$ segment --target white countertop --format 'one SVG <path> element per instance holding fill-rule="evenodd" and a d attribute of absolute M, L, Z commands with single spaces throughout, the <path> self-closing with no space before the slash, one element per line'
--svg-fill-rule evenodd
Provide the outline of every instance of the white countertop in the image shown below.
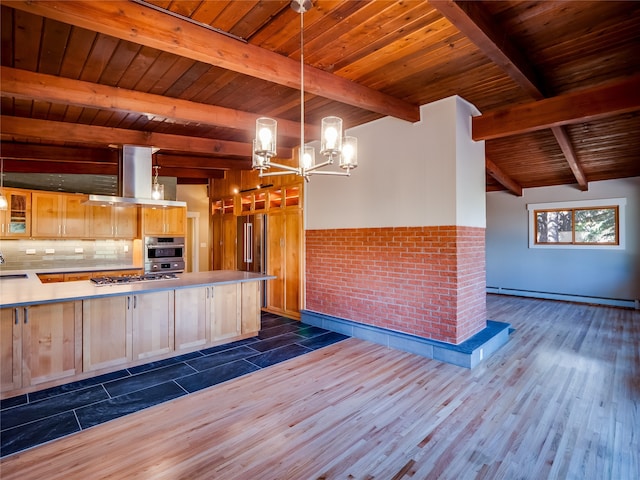
<path fill-rule="evenodd" d="M 264 274 L 229 270 L 221 270 L 193 273 L 178 273 L 178 279 L 157 280 L 131 283 L 129 284 L 97 286 L 88 280 L 43 284 L 38 278 L 36 273 L 43 273 L 41 269 L 30 271 L 1 271 L 0 276 L 0 307 L 15 307 L 46 303 L 81 300 L 85 299 L 187 288 L 197 286 L 235 283 L 273 279 L 277 277 Z M 28 278 L 1 278 L 12 274 L 26 274 Z"/>

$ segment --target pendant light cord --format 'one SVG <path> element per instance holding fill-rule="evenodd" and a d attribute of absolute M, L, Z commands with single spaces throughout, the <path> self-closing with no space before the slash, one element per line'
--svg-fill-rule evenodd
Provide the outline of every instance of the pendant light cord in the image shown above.
<path fill-rule="evenodd" d="M 304 145 L 304 123 L 305 119 L 304 98 L 304 23 L 303 19 L 304 13 L 304 9 L 301 9 L 300 14 L 300 36 L 301 48 L 300 53 L 301 75 L 301 116 L 300 120 L 301 124 L 301 138 L 300 157 L 299 161 L 301 165 L 303 165 Z"/>

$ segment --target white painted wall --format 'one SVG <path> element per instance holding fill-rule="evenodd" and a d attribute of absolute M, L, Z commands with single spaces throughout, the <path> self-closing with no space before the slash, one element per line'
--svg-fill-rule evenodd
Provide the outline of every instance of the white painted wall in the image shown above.
<path fill-rule="evenodd" d="M 348 130 L 348 135 L 357 136 L 359 165 L 350 177 L 313 176 L 305 191 L 305 229 L 361 228 L 407 226 L 436 226 L 440 225 L 485 226 L 485 203 L 484 142 L 472 142 L 470 134 L 471 115 L 479 114 L 474 107 L 459 97 L 451 97 L 421 107 L 421 121 L 414 124 L 388 117 Z"/>
<path fill-rule="evenodd" d="M 502 288 L 609 299 L 632 300 L 640 299 L 640 177 L 597 182 L 590 182 L 588 191 L 583 192 L 572 186 L 566 186 L 525 189 L 522 197 L 516 197 L 505 192 L 489 192 L 487 196 L 486 264 L 488 288 Z M 528 219 L 527 204 L 610 198 L 627 198 L 626 211 L 625 250 L 570 249 L 537 249 L 528 247 Z"/>

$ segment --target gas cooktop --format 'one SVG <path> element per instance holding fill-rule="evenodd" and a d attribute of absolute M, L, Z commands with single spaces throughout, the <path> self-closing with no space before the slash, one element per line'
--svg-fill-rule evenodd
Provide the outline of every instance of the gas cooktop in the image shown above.
<path fill-rule="evenodd" d="M 150 281 L 165 280 L 176 279 L 179 277 L 174 273 L 149 273 L 140 275 L 124 276 L 114 276 L 94 277 L 89 280 L 97 286 L 115 285 L 119 285 L 139 282 Z"/>

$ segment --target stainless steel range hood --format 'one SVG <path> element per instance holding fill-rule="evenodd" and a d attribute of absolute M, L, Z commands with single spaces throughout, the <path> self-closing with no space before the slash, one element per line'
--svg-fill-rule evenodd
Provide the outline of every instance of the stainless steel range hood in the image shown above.
<path fill-rule="evenodd" d="M 118 189 L 118 196 L 100 195 L 89 195 L 89 200 L 83 203 L 87 205 L 107 205 L 134 206 L 138 205 L 147 206 L 178 207 L 186 207 L 186 202 L 171 200 L 157 200 L 152 198 L 152 158 L 153 148 L 145 146 L 123 145 L 119 162 Z"/>

